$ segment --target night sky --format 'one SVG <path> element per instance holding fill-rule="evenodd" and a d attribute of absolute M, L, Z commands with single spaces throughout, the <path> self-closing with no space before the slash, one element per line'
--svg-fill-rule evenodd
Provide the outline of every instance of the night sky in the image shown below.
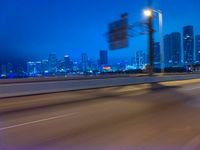
<path fill-rule="evenodd" d="M 65 54 L 69 54 L 74 59 L 79 59 L 82 52 L 86 52 L 90 58 L 98 59 L 98 54 L 100 49 L 108 49 L 107 40 L 105 34 L 106 34 L 109 23 L 119 18 L 122 13 L 129 12 L 130 24 L 145 19 L 142 15 L 142 10 L 146 7 L 147 1 L 145 0 L 0 0 L 0 63 L 11 62 L 16 62 L 21 63 L 28 60 L 38 60 L 46 58 L 50 52 L 56 52 L 59 58 L 62 58 Z M 174 31 L 178 31 L 182 33 L 182 27 L 185 25 L 194 25 L 195 33 L 200 33 L 200 0 L 154 0 L 154 8 L 163 10 L 164 16 L 164 33 L 169 33 Z M 147 51 L 147 42 L 146 36 L 140 36 L 130 40 L 130 48 L 116 51 L 110 51 L 109 54 L 110 58 L 115 59 L 120 59 L 129 60 L 133 55 L 134 51 L 141 49 Z M 155 26 L 159 23 L 155 20 Z"/>

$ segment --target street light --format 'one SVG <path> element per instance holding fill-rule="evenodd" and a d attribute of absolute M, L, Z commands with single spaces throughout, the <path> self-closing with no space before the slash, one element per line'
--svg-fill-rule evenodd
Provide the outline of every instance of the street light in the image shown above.
<path fill-rule="evenodd" d="M 148 39 L 149 47 L 149 63 L 148 70 L 149 76 L 152 76 L 154 71 L 152 70 L 154 70 L 153 67 L 154 67 L 153 65 L 154 49 L 153 45 L 154 41 L 153 34 L 154 34 L 153 23 L 153 10 L 151 9 L 146 9 L 145 11 L 144 9 L 144 14 L 148 19 L 147 23 L 148 29 L 148 33 L 149 39 L 148 37 L 149 41 Z"/>
<path fill-rule="evenodd" d="M 158 14 L 159 20 L 159 25 L 160 41 L 160 54 L 161 68 L 161 72 L 164 73 L 164 67 L 165 69 L 164 62 L 164 48 L 163 33 L 163 15 L 161 10 L 147 9 L 145 9 L 143 13 L 144 13 L 144 17 L 145 16 L 149 18 L 149 17 L 153 17 L 153 12 Z"/>
<path fill-rule="evenodd" d="M 143 14 L 144 12 L 144 16 L 148 17 L 152 17 L 153 14 L 151 9 L 148 9 L 144 10 Z"/>

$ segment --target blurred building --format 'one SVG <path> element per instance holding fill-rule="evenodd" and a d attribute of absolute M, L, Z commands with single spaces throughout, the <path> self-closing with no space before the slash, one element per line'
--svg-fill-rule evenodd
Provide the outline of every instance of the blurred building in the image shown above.
<path fill-rule="evenodd" d="M 97 73 L 98 67 L 97 61 L 92 59 L 88 59 L 88 64 L 90 72 L 91 71 L 96 71 Z"/>
<path fill-rule="evenodd" d="M 120 61 L 115 64 L 111 67 L 113 71 L 125 71 L 126 69 L 127 64 L 128 66 L 128 62 L 123 60 L 121 61 Z"/>
<path fill-rule="evenodd" d="M 184 56 L 184 63 L 185 65 L 189 65 L 193 63 L 194 63 L 194 31 L 193 26 L 185 26 L 183 29 L 183 40 Z"/>
<path fill-rule="evenodd" d="M 160 43 L 159 42 L 155 42 L 154 45 L 154 61 L 153 61 L 155 69 L 156 68 L 160 68 L 161 66 L 161 62 L 160 64 L 161 60 L 160 62 L 161 59 L 160 54 Z"/>
<path fill-rule="evenodd" d="M 196 35 L 195 38 L 195 44 L 196 58 L 196 63 L 200 63 L 200 35 Z"/>
<path fill-rule="evenodd" d="M 42 68 L 42 64 L 41 61 L 37 61 L 36 63 L 35 61 L 35 66 L 36 76 L 42 76 L 43 72 Z"/>
<path fill-rule="evenodd" d="M 70 59 L 70 56 L 69 55 L 65 55 L 64 58 L 64 70 L 69 73 L 70 72 L 72 71 L 73 67 L 73 63 Z"/>
<path fill-rule="evenodd" d="M 178 32 L 174 32 L 172 33 L 171 34 L 171 55 L 172 65 L 175 66 L 180 66 L 181 64 L 181 34 Z"/>
<path fill-rule="evenodd" d="M 16 75 L 18 78 L 22 78 L 26 77 L 26 72 L 24 71 L 24 67 L 20 66 L 18 66 L 16 70 Z"/>
<path fill-rule="evenodd" d="M 36 66 L 35 62 L 27 62 L 27 72 L 28 76 L 35 76 L 36 74 Z"/>
<path fill-rule="evenodd" d="M 10 63 L 8 63 L 7 66 L 7 73 L 10 74 L 14 72 L 14 70 L 12 69 L 14 69 L 12 64 Z"/>
<path fill-rule="evenodd" d="M 89 68 L 89 64 L 88 57 L 86 53 L 82 53 L 81 58 L 81 69 L 83 72 L 87 72 Z"/>
<path fill-rule="evenodd" d="M 48 58 L 49 66 L 49 73 L 55 75 L 57 71 L 57 58 L 55 53 L 51 53 L 50 55 L 49 53 L 49 60 Z"/>
<path fill-rule="evenodd" d="M 14 78 L 15 74 L 14 73 L 14 68 L 12 64 L 10 63 L 8 63 L 7 66 L 7 77 L 10 78 Z"/>
<path fill-rule="evenodd" d="M 132 66 L 136 66 L 136 57 L 134 55 L 131 59 L 131 64 Z"/>
<path fill-rule="evenodd" d="M 65 75 L 66 71 L 66 66 L 64 60 L 57 60 L 57 74 L 64 73 Z"/>
<path fill-rule="evenodd" d="M 140 50 L 136 52 L 136 68 L 139 69 L 144 69 L 146 65 L 147 61 L 146 63 L 147 57 L 146 59 L 147 55 L 141 50 Z"/>
<path fill-rule="evenodd" d="M 78 61 L 74 61 L 73 64 L 73 71 L 76 73 L 80 73 L 81 67 L 80 63 Z"/>
<path fill-rule="evenodd" d="M 171 57 L 172 53 L 171 55 L 171 38 L 170 34 L 166 34 L 164 37 L 164 57 L 165 67 L 169 67 L 172 66 L 171 61 L 172 63 Z"/>
<path fill-rule="evenodd" d="M 165 63 L 165 67 L 176 67 L 181 66 L 181 51 L 182 53 L 181 48 L 181 34 L 178 32 L 173 32 L 173 33 L 165 35 L 164 38 L 164 53 L 165 55 L 164 59 Z"/>
<path fill-rule="evenodd" d="M 42 62 L 41 61 L 38 61 L 34 62 L 27 62 L 27 75 L 30 76 L 34 77 L 35 76 L 42 76 L 43 74 Z"/>
<path fill-rule="evenodd" d="M 43 74 L 48 74 L 49 70 L 49 65 L 48 60 L 42 60 L 41 62 L 41 66 Z"/>
<path fill-rule="evenodd" d="M 2 78 L 6 78 L 7 76 L 7 68 L 5 64 L 2 64 L 1 67 L 1 76 Z"/>
<path fill-rule="evenodd" d="M 100 53 L 99 65 L 101 66 L 105 66 L 108 65 L 108 52 L 104 50 L 101 50 Z"/>

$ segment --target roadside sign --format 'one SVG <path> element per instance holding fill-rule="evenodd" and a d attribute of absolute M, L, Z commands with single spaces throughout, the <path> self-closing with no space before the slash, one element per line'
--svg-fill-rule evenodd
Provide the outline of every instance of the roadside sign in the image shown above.
<path fill-rule="evenodd" d="M 128 47 L 128 27 L 129 29 L 128 20 L 128 14 L 126 13 L 124 14 L 122 14 L 121 19 L 113 22 L 109 24 L 109 30 L 108 37 L 109 35 L 108 39 L 109 45 L 110 50 L 114 50 Z"/>

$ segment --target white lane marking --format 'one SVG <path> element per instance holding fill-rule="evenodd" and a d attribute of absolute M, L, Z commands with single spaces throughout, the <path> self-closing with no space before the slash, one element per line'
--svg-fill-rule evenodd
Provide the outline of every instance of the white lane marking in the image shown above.
<path fill-rule="evenodd" d="M 53 120 L 67 117 L 72 116 L 78 113 L 69 113 L 71 114 L 66 114 L 53 117 L 42 119 L 29 122 L 18 124 L 10 126 L 0 128 L 0 131 L 2 131 L 14 128 L 21 127 L 21 126 L 25 126 L 33 124 L 41 123 L 42 122 L 49 121 Z"/>

